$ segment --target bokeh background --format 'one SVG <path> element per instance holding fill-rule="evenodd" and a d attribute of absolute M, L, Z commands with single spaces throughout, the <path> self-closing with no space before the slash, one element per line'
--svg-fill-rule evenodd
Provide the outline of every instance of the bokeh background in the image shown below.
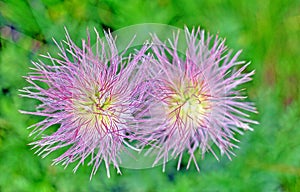
<path fill-rule="evenodd" d="M 200 0 L 146 0 L 142 1 L 130 0 L 92 0 L 88 1 L 80 0 L 63 1 L 59 0 L 1 0 L 0 5 L 0 30 L 1 34 L 0 45 L 0 191 L 46 191 L 142 191 L 203 191 L 207 192 L 222 191 L 300 191 L 300 61 L 300 0 Z M 241 137 L 240 150 L 235 150 L 237 156 L 231 162 L 224 156 L 219 163 L 210 155 L 200 162 L 200 174 L 192 166 L 189 171 L 183 168 L 177 172 L 175 168 L 176 161 L 169 161 L 165 174 L 160 166 L 151 169 L 139 170 L 122 169 L 123 175 L 118 175 L 111 169 L 112 177 L 108 179 L 103 166 L 90 182 L 89 177 L 91 167 L 83 166 L 73 175 L 71 166 L 65 169 L 61 166 L 50 166 L 53 155 L 43 159 L 35 155 L 28 145 L 33 139 L 28 136 L 30 131 L 25 128 L 40 119 L 36 117 L 19 114 L 18 109 L 33 109 L 37 102 L 18 97 L 18 89 L 28 85 L 22 78 L 29 70 L 31 60 L 37 60 L 38 54 L 57 51 L 52 41 L 52 37 L 58 40 L 64 39 L 64 26 L 66 26 L 73 39 L 78 42 L 85 37 L 86 28 L 94 28 L 115 31 L 120 28 L 139 23 L 160 23 L 172 25 L 180 28 L 198 26 L 213 34 L 218 34 L 227 39 L 227 45 L 234 50 L 244 49 L 240 59 L 253 62 L 247 70 L 256 70 L 254 80 L 246 85 L 249 98 L 257 104 L 259 114 L 252 117 L 261 123 L 254 127 L 254 132 L 247 132 Z M 183 167 L 187 162 L 183 160 Z"/>

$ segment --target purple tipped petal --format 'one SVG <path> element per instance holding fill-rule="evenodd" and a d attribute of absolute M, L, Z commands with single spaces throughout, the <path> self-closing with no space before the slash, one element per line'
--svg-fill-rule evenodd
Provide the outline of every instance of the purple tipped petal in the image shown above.
<path fill-rule="evenodd" d="M 249 124 L 256 124 L 256 121 L 249 119 L 247 112 L 256 112 L 256 108 L 250 103 L 244 101 L 245 97 L 241 95 L 241 91 L 238 90 L 239 86 L 251 80 L 254 71 L 247 73 L 244 72 L 248 64 L 236 60 L 242 51 L 239 51 L 232 57 L 225 46 L 225 42 L 216 37 L 209 36 L 205 37 L 204 32 L 200 28 L 194 29 L 190 32 L 185 28 L 185 35 L 187 46 L 186 53 L 179 53 L 178 40 L 179 34 L 175 35 L 173 40 L 169 40 L 168 44 L 162 42 L 154 34 L 153 39 L 154 44 L 152 45 L 153 57 L 147 69 L 148 81 L 140 86 L 148 87 L 146 93 L 140 93 L 139 98 L 144 101 L 137 116 L 140 120 L 140 126 L 144 127 L 139 131 L 138 135 L 148 141 L 144 145 L 150 144 L 158 147 L 157 157 L 154 165 L 161 160 L 165 163 L 172 158 L 178 158 L 178 169 L 179 169 L 183 153 L 187 152 L 190 156 L 187 167 L 193 162 L 198 170 L 197 159 L 196 151 L 200 150 L 203 157 L 206 152 L 211 152 L 218 160 L 217 156 L 210 146 L 212 142 L 219 148 L 221 155 L 226 154 L 230 159 L 233 154 L 232 149 L 238 147 L 232 141 L 238 142 L 235 138 L 235 133 L 243 134 L 243 131 L 252 130 Z"/>
<path fill-rule="evenodd" d="M 38 136 L 42 135 L 41 139 L 31 143 L 33 147 L 39 149 L 35 152 L 44 157 L 52 152 L 65 147 L 69 147 L 66 151 L 54 160 L 53 164 L 61 164 L 68 166 L 70 163 L 77 162 L 77 166 L 73 169 L 76 171 L 79 165 L 84 163 L 89 159 L 88 165 L 94 166 L 90 177 L 95 174 L 101 163 L 104 162 L 107 172 L 107 176 L 110 177 L 109 166 L 112 165 L 116 168 L 118 173 L 120 173 L 118 152 L 123 149 L 124 142 L 128 145 L 124 139 L 134 139 L 126 133 L 131 132 L 129 123 L 133 117 L 131 113 L 133 105 L 132 92 L 136 89 L 135 84 L 138 84 L 139 78 L 135 76 L 135 81 L 130 80 L 134 75 L 134 71 L 148 47 L 143 47 L 136 54 L 125 57 L 124 54 L 127 50 L 120 54 L 115 44 L 115 40 L 110 33 L 106 33 L 104 40 L 100 39 L 97 31 L 95 30 L 97 37 L 94 47 L 92 46 L 88 36 L 88 40 L 82 40 L 82 48 L 79 48 L 71 39 L 68 33 L 66 33 L 66 40 L 60 43 L 55 42 L 60 51 L 59 55 L 59 59 L 53 57 L 49 54 L 43 56 L 53 65 L 49 65 L 41 61 L 33 62 L 33 72 L 30 72 L 25 78 L 31 85 L 21 90 L 22 96 L 39 100 L 41 104 L 37 106 L 36 111 L 32 112 L 20 111 L 23 113 L 46 117 L 45 119 L 31 126 L 34 128 L 31 134 Z M 43 133 L 56 123 L 60 127 L 53 133 L 49 135 Z M 96 48 L 96 52 L 92 52 L 92 48 Z"/>

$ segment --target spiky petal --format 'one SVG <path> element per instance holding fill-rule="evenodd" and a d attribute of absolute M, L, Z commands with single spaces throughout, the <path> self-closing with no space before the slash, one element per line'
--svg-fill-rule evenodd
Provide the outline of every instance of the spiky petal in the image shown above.
<path fill-rule="evenodd" d="M 74 172 L 78 169 L 79 165 L 90 159 L 88 164 L 93 166 L 91 177 L 95 174 L 102 161 L 107 168 L 107 176 L 110 177 L 109 167 L 111 164 L 120 172 L 119 164 L 121 160 L 118 155 L 125 145 L 130 145 L 124 140 L 133 138 L 126 133 L 131 131 L 128 123 L 132 118 L 131 112 L 132 102 L 132 93 L 139 78 L 134 78 L 136 82 L 129 80 L 134 74 L 133 72 L 136 68 L 147 47 L 143 46 L 136 54 L 125 57 L 125 49 L 120 55 L 116 46 L 115 40 L 110 33 L 106 33 L 104 39 L 100 39 L 97 31 L 95 30 L 97 37 L 95 45 L 91 45 L 89 34 L 87 41 L 82 40 L 82 48 L 79 48 L 71 39 L 68 33 L 66 33 L 66 41 L 56 44 L 60 51 L 59 60 L 49 55 L 42 56 L 53 64 L 49 65 L 40 60 L 37 62 L 33 62 L 34 67 L 34 71 L 24 78 L 32 85 L 21 90 L 23 96 L 39 100 L 41 103 L 35 112 L 22 111 L 23 113 L 46 117 L 45 119 L 31 126 L 33 130 L 31 134 L 37 137 L 42 134 L 42 138 L 30 144 L 39 149 L 35 152 L 44 157 L 52 152 L 63 148 L 67 150 L 53 161 L 54 165 L 61 163 L 66 166 L 74 162 L 78 162 L 77 166 L 74 168 Z M 52 130 L 53 125 L 59 125 L 58 129 L 49 134 L 48 130 Z M 95 48 L 95 52 L 91 50 Z"/>
<path fill-rule="evenodd" d="M 178 170 L 183 155 L 186 151 L 190 156 L 187 168 L 194 162 L 198 171 L 197 156 L 196 151 L 200 150 L 202 156 L 209 151 L 213 153 L 218 160 L 217 156 L 210 146 L 212 142 L 218 147 L 222 155 L 225 154 L 229 157 L 233 154 L 232 149 L 236 146 L 233 141 L 237 141 L 234 136 L 236 132 L 242 134 L 244 130 L 253 130 L 249 125 L 258 123 L 250 119 L 247 112 L 257 112 L 252 103 L 244 101 L 246 97 L 242 95 L 241 90 L 238 90 L 241 85 L 251 80 L 254 71 L 247 73 L 243 71 L 250 64 L 236 60 L 241 52 L 240 50 L 233 56 L 226 48 L 223 41 L 216 37 L 214 39 L 209 35 L 205 36 L 204 32 L 199 28 L 190 32 L 186 28 L 184 33 L 187 46 L 185 54 L 179 51 L 181 47 L 178 46 L 179 33 L 175 35 L 173 41 L 169 39 L 168 44 L 161 42 L 154 34 L 153 38 L 154 44 L 152 47 L 154 57 L 151 62 L 151 68 L 148 68 L 149 80 L 140 86 L 148 87 L 148 92 L 141 94 L 140 98 L 144 98 L 144 103 L 141 109 L 138 117 L 145 122 L 140 124 L 144 128 L 138 133 L 150 144 L 158 148 L 153 150 L 157 155 L 154 165 L 163 160 L 163 170 L 167 161 L 173 158 L 178 158 Z"/>

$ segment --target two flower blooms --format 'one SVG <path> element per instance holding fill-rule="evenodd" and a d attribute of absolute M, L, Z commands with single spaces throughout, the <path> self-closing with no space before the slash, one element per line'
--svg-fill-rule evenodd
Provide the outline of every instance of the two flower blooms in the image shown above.
<path fill-rule="evenodd" d="M 35 112 L 21 111 L 23 113 L 46 117 L 41 121 L 29 127 L 33 128 L 31 135 L 36 135 L 40 139 L 30 144 L 39 149 L 35 152 L 44 157 L 53 152 L 62 148 L 68 148 L 59 156 L 53 160 L 55 164 L 61 163 L 66 166 L 71 163 L 77 162 L 74 171 L 88 159 L 88 164 L 93 166 L 91 177 L 95 174 L 102 162 L 106 165 L 107 177 L 110 177 L 109 166 L 113 165 L 119 174 L 122 163 L 120 152 L 134 150 L 139 152 L 146 149 L 148 155 L 155 154 L 153 166 L 161 161 L 164 169 L 168 159 L 178 158 L 178 170 L 184 153 L 189 154 L 187 169 L 193 161 L 198 170 L 197 158 L 209 151 L 218 159 L 210 144 L 215 144 L 219 148 L 221 155 L 225 154 L 230 158 L 237 139 L 233 136 L 237 133 L 242 134 L 244 130 L 252 130 L 249 125 L 258 123 L 250 119 L 247 112 L 257 112 L 252 102 L 246 102 L 245 97 L 238 88 L 240 84 L 250 81 L 254 71 L 247 73 L 243 72 L 249 64 L 241 61 L 237 61 L 240 51 L 233 56 L 220 39 L 207 35 L 200 28 L 189 31 L 186 27 L 184 32 L 186 47 L 185 52 L 178 51 L 178 40 L 179 34 L 174 34 L 173 38 L 163 43 L 154 33 L 152 37 L 152 43 L 143 45 L 137 50 L 131 51 L 127 49 L 119 54 L 116 43 L 117 39 L 107 32 L 102 40 L 96 31 L 97 38 L 95 45 L 91 46 L 90 38 L 82 42 L 82 48 L 76 46 L 67 33 L 66 40 L 61 43 L 56 43 L 60 51 L 59 58 L 55 58 L 48 54 L 43 56 L 53 64 L 49 65 L 41 61 L 33 62 L 34 68 L 25 78 L 31 85 L 20 90 L 22 96 L 40 100 Z M 59 125 L 54 132 L 48 130 L 55 125 Z"/>

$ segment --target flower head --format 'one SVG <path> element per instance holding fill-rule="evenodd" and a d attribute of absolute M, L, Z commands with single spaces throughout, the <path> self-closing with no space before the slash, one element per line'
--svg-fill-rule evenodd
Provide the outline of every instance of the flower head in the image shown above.
<path fill-rule="evenodd" d="M 77 47 L 67 33 L 64 43 L 56 43 L 60 51 L 59 59 L 53 58 L 50 54 L 43 56 L 53 64 L 49 65 L 41 61 L 37 62 L 33 62 L 34 67 L 32 72 L 25 78 L 32 85 L 21 90 L 23 96 L 39 100 L 41 103 L 35 112 L 22 111 L 23 113 L 46 117 L 45 119 L 31 126 L 34 128 L 31 134 L 39 135 L 42 134 L 42 138 L 32 143 L 33 147 L 38 149 L 36 152 L 44 157 L 52 152 L 62 148 L 69 147 L 66 151 L 54 160 L 54 164 L 61 163 L 66 166 L 74 162 L 78 161 L 77 165 L 74 169 L 74 173 L 80 164 L 82 164 L 89 159 L 88 165 L 92 165 L 93 169 L 91 175 L 95 174 L 102 161 L 107 168 L 107 176 L 110 177 L 109 166 L 111 163 L 117 170 L 120 173 L 119 165 L 120 161 L 118 154 L 123 148 L 124 144 L 130 146 L 125 139 L 132 139 L 130 127 L 128 125 L 132 117 L 131 110 L 133 101 L 131 95 L 139 78 L 137 77 L 132 80 L 136 68 L 142 56 L 147 48 L 144 46 L 134 55 L 124 56 L 126 50 L 119 54 L 115 41 L 111 34 L 105 34 L 104 40 L 100 39 L 97 31 L 95 29 L 97 37 L 95 46 L 92 46 L 88 35 L 88 41 L 82 40 L 82 48 Z M 49 135 L 43 133 L 55 124 L 59 125 L 58 129 Z"/>
<path fill-rule="evenodd" d="M 247 112 L 257 112 L 252 103 L 244 101 L 245 97 L 238 88 L 242 84 L 251 80 L 254 71 L 247 73 L 243 72 L 250 63 L 236 61 L 241 51 L 239 51 L 231 59 L 231 52 L 227 52 L 224 42 L 217 37 L 214 39 L 209 35 L 205 38 L 204 31 L 197 29 L 190 32 L 185 28 L 186 53 L 182 53 L 178 44 L 179 34 L 174 35 L 174 40 L 169 39 L 168 44 L 161 42 L 154 34 L 153 57 L 151 64 L 151 68 L 148 69 L 149 79 L 147 83 L 148 93 L 140 98 L 145 98 L 144 104 L 141 108 L 140 118 L 146 121 L 143 125 L 144 129 L 138 134 L 146 139 L 153 145 L 158 148 L 156 151 L 157 155 L 154 165 L 162 160 L 164 165 L 171 158 L 178 158 L 178 168 L 179 170 L 181 161 L 184 151 L 188 153 L 190 157 L 187 167 L 188 168 L 193 160 L 198 170 L 196 151 L 200 150 L 202 156 L 209 151 L 213 153 L 218 160 L 217 156 L 210 146 L 213 142 L 218 147 L 222 155 L 225 154 L 229 157 L 233 154 L 232 149 L 236 146 L 233 141 L 237 141 L 234 136 L 237 133 L 242 134 L 244 130 L 252 130 L 249 124 L 258 123 L 249 118 Z"/>

